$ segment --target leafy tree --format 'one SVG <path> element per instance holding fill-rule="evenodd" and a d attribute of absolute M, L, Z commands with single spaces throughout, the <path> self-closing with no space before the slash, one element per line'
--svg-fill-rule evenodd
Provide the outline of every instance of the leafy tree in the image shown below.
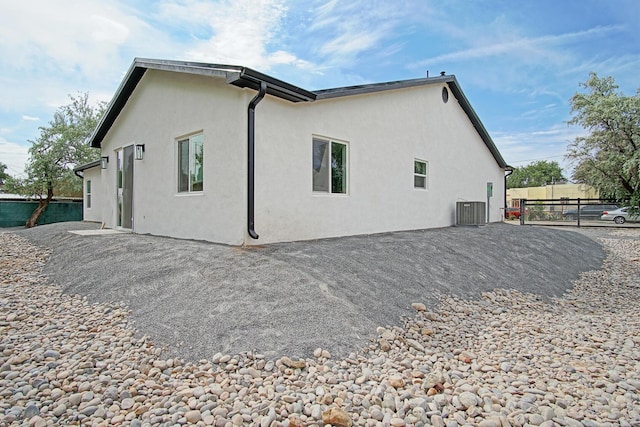
<path fill-rule="evenodd" d="M 576 93 L 570 100 L 573 117 L 568 123 L 580 125 L 589 131 L 588 136 L 576 138 L 569 146 L 567 156 L 576 165 L 573 176 L 576 181 L 588 184 L 600 190 L 601 194 L 622 200 L 630 199 L 632 206 L 640 205 L 640 89 L 632 96 L 626 96 L 620 92 L 612 77 L 601 78 L 595 73 L 591 73 L 589 79 L 579 85 L 586 89 L 587 93 Z"/>
<path fill-rule="evenodd" d="M 6 182 L 11 192 L 37 198 L 39 202 L 37 206 L 26 223 L 26 227 L 32 227 L 36 225 L 38 220 L 49 204 L 57 189 L 67 188 L 68 191 L 82 192 L 81 183 L 73 174 L 73 168 L 78 165 L 90 162 L 99 158 L 99 152 L 89 146 L 88 141 L 104 110 L 105 104 L 101 103 L 96 107 L 89 104 L 88 99 L 88 93 L 81 93 L 75 97 L 70 95 L 70 103 L 57 109 L 52 120 L 48 126 L 39 127 L 40 134 L 35 141 L 30 141 L 32 145 L 29 150 L 30 157 L 25 170 L 27 176 L 23 179 L 11 179 Z M 69 185 L 75 188 L 69 190 Z"/>
<path fill-rule="evenodd" d="M 0 163 L 0 185 L 2 185 L 4 184 L 6 179 L 9 178 L 9 175 L 5 172 L 7 168 L 7 165 L 1 162 Z"/>
<path fill-rule="evenodd" d="M 513 173 L 507 177 L 507 188 L 512 188 L 535 187 L 553 183 L 564 182 L 565 180 L 562 174 L 562 170 L 558 163 L 554 161 L 550 162 L 544 161 L 536 161 L 525 166 L 515 167 Z"/>

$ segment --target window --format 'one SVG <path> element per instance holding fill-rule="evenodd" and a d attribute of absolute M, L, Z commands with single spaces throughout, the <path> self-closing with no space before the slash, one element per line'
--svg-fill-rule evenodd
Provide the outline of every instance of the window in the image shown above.
<path fill-rule="evenodd" d="M 86 208 L 91 208 L 91 180 L 87 180 L 86 183 Z"/>
<path fill-rule="evenodd" d="M 414 188 L 428 189 L 428 181 L 427 177 L 428 173 L 428 163 L 424 161 L 418 160 L 414 160 Z"/>
<path fill-rule="evenodd" d="M 347 190 L 347 144 L 339 142 L 317 138 L 313 138 L 313 191 L 342 194 L 346 194 Z"/>
<path fill-rule="evenodd" d="M 199 134 L 178 141 L 178 192 L 199 192 L 203 191 L 203 135 Z"/>

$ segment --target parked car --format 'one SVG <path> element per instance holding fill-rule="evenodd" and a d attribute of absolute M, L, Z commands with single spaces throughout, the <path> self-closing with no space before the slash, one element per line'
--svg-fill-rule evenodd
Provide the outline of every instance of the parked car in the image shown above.
<path fill-rule="evenodd" d="M 505 218 L 508 219 L 519 219 L 521 214 L 520 212 L 520 208 L 518 207 L 507 207 L 505 210 Z"/>
<path fill-rule="evenodd" d="M 590 205 L 585 205 L 580 207 L 580 219 L 599 219 L 605 211 L 614 210 L 619 208 L 619 206 L 614 204 L 594 204 Z M 570 220 L 574 220 L 578 218 L 578 209 L 571 209 L 563 212 L 563 218 Z"/>
<path fill-rule="evenodd" d="M 601 217 L 602 220 L 613 220 L 617 224 L 623 224 L 628 221 L 633 222 L 640 222 L 640 213 L 636 212 L 637 213 L 632 214 L 628 211 L 632 208 L 628 207 L 624 207 L 616 210 L 605 211 Z"/>

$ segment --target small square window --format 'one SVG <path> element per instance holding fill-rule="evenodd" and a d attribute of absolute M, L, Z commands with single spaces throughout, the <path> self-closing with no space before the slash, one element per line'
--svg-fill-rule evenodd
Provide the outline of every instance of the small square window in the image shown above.
<path fill-rule="evenodd" d="M 428 162 L 419 160 L 414 160 L 414 188 L 427 189 L 428 187 Z"/>

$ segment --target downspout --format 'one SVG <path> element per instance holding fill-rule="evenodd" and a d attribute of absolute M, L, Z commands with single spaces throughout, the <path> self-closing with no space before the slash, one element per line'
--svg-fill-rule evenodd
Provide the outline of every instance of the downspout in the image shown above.
<path fill-rule="evenodd" d="M 258 239 L 259 237 L 255 230 L 254 216 L 255 196 L 255 109 L 257 105 L 265 96 L 267 88 L 266 82 L 260 80 L 260 87 L 259 91 L 253 99 L 249 102 L 248 109 L 248 184 L 247 223 L 249 236 L 253 239 Z"/>

